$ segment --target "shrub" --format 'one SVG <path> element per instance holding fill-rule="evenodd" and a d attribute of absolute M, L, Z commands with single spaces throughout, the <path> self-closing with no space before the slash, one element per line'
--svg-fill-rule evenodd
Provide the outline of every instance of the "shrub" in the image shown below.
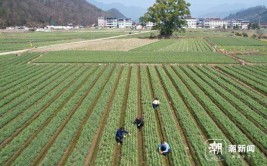
<path fill-rule="evenodd" d="M 235 35 L 238 36 L 242 36 L 242 34 L 238 32 L 236 32 Z"/>
<path fill-rule="evenodd" d="M 242 34 L 243 37 L 248 37 L 248 34 L 244 32 Z"/>
<path fill-rule="evenodd" d="M 253 34 L 252 37 L 253 38 L 255 39 L 257 36 L 256 34 Z"/>

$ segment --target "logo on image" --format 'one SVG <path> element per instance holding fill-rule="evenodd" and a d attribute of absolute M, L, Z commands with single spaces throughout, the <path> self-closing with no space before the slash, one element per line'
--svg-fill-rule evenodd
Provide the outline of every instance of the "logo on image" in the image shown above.
<path fill-rule="evenodd" d="M 220 139 L 210 139 L 205 142 L 206 145 L 205 154 L 206 159 L 211 161 L 212 160 L 218 161 L 223 160 L 223 157 L 226 151 L 226 142 L 224 140 Z"/>

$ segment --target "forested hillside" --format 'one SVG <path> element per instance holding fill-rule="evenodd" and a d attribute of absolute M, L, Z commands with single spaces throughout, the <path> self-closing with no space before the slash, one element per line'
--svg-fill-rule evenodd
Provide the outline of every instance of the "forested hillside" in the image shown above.
<path fill-rule="evenodd" d="M 257 7 L 248 8 L 250 9 L 243 10 L 234 14 L 231 14 L 227 17 L 224 19 L 242 19 L 247 20 L 253 22 L 259 22 L 259 21 L 263 22 L 267 22 L 267 8 L 264 6 L 255 6 Z"/>
<path fill-rule="evenodd" d="M 5 28 L 3 27 L 10 26 L 14 26 L 18 25 L 19 26 L 23 25 L 32 26 L 44 26 L 48 24 L 53 25 L 66 25 L 70 23 L 77 25 L 89 25 L 97 23 L 97 17 L 102 16 L 113 16 L 111 12 L 105 12 L 91 4 L 85 0 L 24 0 L 0 0 L 0 27 Z"/>

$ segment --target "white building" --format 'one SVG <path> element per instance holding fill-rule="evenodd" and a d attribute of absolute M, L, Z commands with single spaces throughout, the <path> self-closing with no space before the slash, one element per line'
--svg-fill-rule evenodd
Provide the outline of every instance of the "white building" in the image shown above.
<path fill-rule="evenodd" d="M 116 18 L 106 18 L 106 23 L 107 21 L 106 26 L 106 27 L 113 28 L 117 28 L 118 26 L 118 19 Z"/>
<path fill-rule="evenodd" d="M 149 28 L 153 28 L 151 27 L 155 26 L 155 23 L 149 21 L 149 22 L 146 23 L 146 27 Z"/>
<path fill-rule="evenodd" d="M 46 29 L 51 30 L 68 30 L 73 29 L 73 26 L 58 26 L 48 25 L 46 28 Z"/>
<path fill-rule="evenodd" d="M 128 28 L 132 27 L 132 19 L 130 18 L 125 18 L 127 19 L 120 18 L 122 19 L 118 19 L 118 27 L 121 28 Z"/>
<path fill-rule="evenodd" d="M 189 18 L 187 19 L 186 20 L 187 24 L 187 28 L 197 28 L 197 19 L 195 18 Z"/>
<path fill-rule="evenodd" d="M 110 17 L 98 17 L 98 27 L 107 28 L 127 28 L 132 27 L 132 19 L 130 18 L 119 18 L 121 19 Z"/>
<path fill-rule="evenodd" d="M 103 17 L 98 17 L 98 26 L 101 27 L 106 27 L 107 23 L 107 20 Z"/>
<path fill-rule="evenodd" d="M 239 20 L 231 20 L 227 21 L 229 22 L 229 27 L 232 28 L 238 27 L 240 29 L 248 29 L 248 26 L 250 22 L 249 21 L 245 21 L 241 19 L 237 19 Z"/>
<path fill-rule="evenodd" d="M 218 18 L 206 18 L 205 20 L 204 18 L 203 25 L 204 23 L 203 27 L 206 28 L 213 28 L 211 29 L 218 28 L 223 28 L 223 27 L 227 28 L 228 24 L 229 23 L 225 20 Z"/>

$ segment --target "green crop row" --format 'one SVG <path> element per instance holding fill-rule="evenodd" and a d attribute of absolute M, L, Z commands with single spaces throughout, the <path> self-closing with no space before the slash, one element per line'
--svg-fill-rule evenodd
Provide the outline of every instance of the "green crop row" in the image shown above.
<path fill-rule="evenodd" d="M 51 87 L 55 86 L 59 84 L 61 82 L 57 82 L 56 85 L 54 83 L 58 78 L 60 76 L 65 74 L 70 68 L 66 68 L 62 71 L 60 71 L 61 69 L 54 75 L 48 75 L 48 77 L 46 77 L 46 80 L 41 80 L 37 86 L 29 89 L 27 92 L 19 96 L 15 97 L 16 98 L 1 108 L 2 109 L 4 114 L 2 114 L 3 120 L 1 118 L 0 122 L 0 126 L 3 127 L 3 124 L 7 124 L 6 123 L 11 121 L 15 116 L 16 118 L 19 114 L 23 113 L 23 110 L 27 109 L 27 108 L 35 103 L 39 99 L 44 95 L 46 94 L 51 90 L 50 88 L 48 89 L 49 91 L 44 91 L 45 87 L 46 89 L 48 85 Z"/>
<path fill-rule="evenodd" d="M 20 103 L 22 102 L 30 96 L 33 95 L 38 92 L 45 86 L 51 82 L 48 82 L 47 79 L 51 77 L 56 77 L 54 76 L 59 74 L 58 73 L 66 67 L 61 67 L 60 70 L 55 70 L 55 68 L 51 68 L 51 70 L 48 70 L 42 73 L 46 75 L 43 78 L 41 74 L 36 76 L 36 77 L 31 78 L 34 80 L 27 80 L 27 82 L 28 84 L 23 85 L 19 85 L 16 87 L 13 88 L 18 88 L 18 90 L 16 91 L 12 89 L 9 89 L 2 94 L 6 95 L 3 100 L 2 100 L 0 104 L 1 110 L 1 115 L 2 115 L 9 111 L 12 111 L 12 108 L 16 106 Z"/>
<path fill-rule="evenodd" d="M 82 74 L 80 73 L 84 71 L 84 69 L 80 70 L 82 71 L 76 71 L 81 68 L 75 67 L 77 68 L 74 68 L 64 75 L 60 77 L 55 81 L 48 86 L 44 88 L 38 93 L 33 96 L 26 101 L 17 108 L 16 107 L 16 111 L 12 112 L 10 116 L 10 113 L 6 118 L 2 118 L 1 121 L 2 123 L 2 119 L 10 119 L 10 118 L 14 112 L 19 112 L 19 115 L 15 115 L 15 119 L 11 120 L 8 121 L 8 124 L 3 127 L 2 126 L 3 131 L 4 132 L 0 134 L 0 140 L 3 140 L 3 138 L 7 138 L 9 137 L 20 128 L 34 117 L 40 113 L 47 104 L 53 102 L 54 98 L 67 86 L 69 86 L 69 83 L 72 81 L 73 77 L 72 75 Z"/>
<path fill-rule="evenodd" d="M 185 136 L 189 143 L 189 147 L 193 153 L 194 154 L 193 158 L 194 162 L 199 164 L 202 165 L 218 165 L 217 161 L 208 161 L 205 157 L 205 142 L 207 138 L 203 135 L 203 133 L 197 125 L 198 125 L 194 119 L 192 114 L 193 112 L 191 111 L 198 111 L 203 114 L 203 111 L 201 111 L 198 103 L 194 102 L 189 102 L 194 99 L 192 96 L 188 96 L 188 92 L 186 87 L 171 68 L 167 67 L 166 66 L 166 70 L 169 74 L 169 76 L 165 76 L 167 75 L 162 71 L 161 72 L 161 76 L 166 78 L 163 81 L 168 92 L 171 98 L 171 101 L 176 109 L 176 114 L 178 115 L 179 119 L 178 119 L 181 124 L 181 126 L 183 129 Z M 205 121 L 201 122 L 204 123 Z M 210 124 L 209 127 L 211 127 Z"/>
<path fill-rule="evenodd" d="M 125 139 L 124 144 L 122 147 L 121 152 L 121 156 L 120 165 L 128 166 L 129 165 L 142 165 L 142 163 L 138 163 L 138 153 L 142 153 L 141 149 L 138 149 L 138 133 L 136 132 L 142 132 L 137 130 L 136 126 L 132 124 L 132 123 L 138 115 L 138 100 L 137 102 L 138 93 L 137 84 L 138 86 L 137 77 L 137 66 L 133 66 L 132 68 L 131 66 L 131 73 L 130 78 L 129 91 L 127 101 L 127 105 L 125 111 L 125 127 L 132 135 Z"/>
<path fill-rule="evenodd" d="M 39 162 L 37 161 L 35 160 L 42 156 L 39 155 L 44 155 L 47 151 L 44 152 L 44 148 L 54 142 L 54 139 L 58 137 L 57 133 L 60 133 L 62 129 L 73 116 L 78 106 L 80 101 L 83 100 L 83 97 L 92 86 L 94 86 L 94 79 L 89 79 L 89 81 L 86 81 L 79 90 L 80 91 L 77 91 L 60 111 L 42 131 L 42 132 L 37 135 L 31 142 L 28 147 L 24 149 L 14 162 L 15 166 L 18 163 L 23 164 L 23 165 L 28 163 Z M 109 73 L 108 69 L 112 67 L 108 67 L 102 75 L 101 73 L 101 77 L 107 77 Z M 67 144 L 68 146 L 68 142 L 64 140 L 60 140 L 64 142 L 62 142 L 62 146 L 66 145 Z M 95 79 L 98 79 L 99 75 L 94 74 Z M 24 159 L 26 158 L 27 160 Z"/>
<path fill-rule="evenodd" d="M 146 70 L 146 67 L 142 66 L 141 68 L 140 66 L 141 84 L 141 98 L 142 102 L 143 118 L 145 122 L 143 129 L 144 135 L 143 133 L 144 137 L 145 154 L 146 161 L 148 165 L 163 165 L 163 163 L 162 156 L 159 155 L 157 151 L 157 147 L 161 140 L 158 131 L 157 123 L 154 110 L 153 109 L 151 105 L 152 101 L 152 93 L 150 90 L 149 83 L 148 74 Z"/>
<path fill-rule="evenodd" d="M 21 151 L 24 149 L 20 149 L 29 146 L 26 144 L 28 140 L 32 141 L 31 139 L 35 138 L 37 134 L 41 132 L 41 130 L 45 128 L 53 119 L 55 117 L 59 115 L 57 114 L 64 114 L 64 110 L 63 113 L 61 110 L 66 103 L 72 98 L 75 92 L 79 90 L 83 83 L 88 80 L 88 77 L 92 74 L 91 72 L 99 73 L 99 71 L 89 70 L 88 72 L 84 73 L 81 75 L 76 75 L 71 79 L 77 79 L 70 88 L 66 91 L 50 105 L 41 114 L 41 115 L 36 118 L 30 125 L 25 128 L 8 144 L 1 150 L 0 155 L 0 159 L 2 159 L 0 163 L 2 163 L 9 159 L 12 159 L 11 162 L 15 159 L 11 158 L 12 154 L 15 158 L 14 153 L 17 151 Z M 100 67 L 99 70 L 101 69 Z"/>
<path fill-rule="evenodd" d="M 260 115 L 259 115 L 253 111 L 250 107 L 245 104 L 243 100 L 238 97 L 232 94 L 237 90 L 234 89 L 229 91 L 229 87 L 227 88 L 223 87 L 225 86 L 219 83 L 208 77 L 202 73 L 200 74 L 202 74 L 201 78 L 208 82 L 210 82 L 211 87 L 212 87 L 217 90 L 218 93 L 222 96 L 242 114 L 240 115 L 243 115 L 248 119 L 252 121 L 255 125 L 264 128 L 266 128 L 267 121 Z M 216 88 L 219 87 L 221 88 Z M 265 130 L 267 129 L 263 129 Z"/>
<path fill-rule="evenodd" d="M 171 160 L 173 160 L 173 164 L 176 165 L 190 165 L 189 159 L 187 156 L 187 152 L 186 152 L 188 149 L 187 145 L 184 145 L 184 142 L 182 137 L 183 133 L 181 133 L 177 127 L 177 119 L 174 112 L 177 110 L 172 110 L 171 106 L 170 105 L 171 101 L 167 98 L 168 97 L 163 95 L 166 93 L 162 87 L 161 78 L 163 82 L 165 80 L 168 79 L 160 74 L 160 79 L 158 76 L 156 71 L 154 67 L 149 67 L 149 70 L 151 74 L 151 78 L 153 89 L 155 90 L 155 94 L 160 98 L 160 103 L 161 101 L 159 113 L 162 118 L 162 122 L 163 130 L 166 134 L 166 139 L 165 141 L 169 143 L 171 147 L 172 151 L 172 156 Z M 160 68 L 158 73 L 162 73 L 162 68 Z M 165 86 L 168 90 L 170 87 L 165 85 Z"/>
<path fill-rule="evenodd" d="M 115 96 L 113 100 L 113 102 L 109 112 L 109 115 L 106 126 L 103 130 L 104 130 L 101 138 L 100 139 L 99 137 L 100 141 L 96 158 L 94 162 L 94 164 L 92 160 L 90 164 L 94 165 L 108 165 L 112 163 L 113 159 L 113 153 L 117 153 L 114 151 L 116 144 L 115 138 L 116 130 L 121 126 L 118 126 L 121 117 L 121 111 L 125 110 L 121 110 L 125 96 L 124 97 L 126 87 L 127 79 L 129 77 L 127 77 L 129 69 L 128 67 L 124 67 L 121 76 Z M 75 155 L 74 158 L 70 158 L 70 163 L 74 161 L 75 161 Z"/>
<path fill-rule="evenodd" d="M 250 79 L 256 81 L 260 84 L 261 84 L 265 85 L 267 82 L 267 77 L 261 74 L 259 74 L 255 71 L 252 70 L 245 67 L 237 66 L 231 66 L 231 68 L 238 72 L 240 74 L 245 75 Z"/>
<path fill-rule="evenodd" d="M 2 93 L 0 95 L 1 99 L 2 98 L 20 89 L 26 85 L 27 85 L 35 79 L 37 79 L 36 80 L 42 76 L 41 73 L 48 73 L 52 71 L 53 69 L 53 67 L 49 66 L 39 66 L 34 69 L 36 70 L 29 71 L 26 73 L 21 73 L 22 76 L 25 76 L 20 79 L 14 80 L 15 81 L 8 83 L 7 81 L 4 86 L 0 88 Z M 15 77 L 14 75 L 13 79 Z"/>
<path fill-rule="evenodd" d="M 265 42 L 260 41 L 255 39 L 244 38 L 238 37 L 208 37 L 207 39 L 211 41 L 217 45 L 222 46 L 267 46 L 267 43 Z"/>
<path fill-rule="evenodd" d="M 264 77 L 260 76 L 256 76 L 256 74 L 252 73 L 249 71 L 244 71 L 244 68 L 240 67 L 242 68 L 234 67 L 236 66 L 232 66 L 227 68 L 235 72 L 239 75 L 241 75 L 249 79 L 250 80 L 255 82 L 263 86 L 266 84 L 266 80 L 264 80 Z"/>
<path fill-rule="evenodd" d="M 217 122 L 212 114 L 211 110 L 218 110 L 218 109 L 212 102 L 202 91 L 198 89 L 196 84 L 195 84 L 181 71 L 177 71 L 176 77 L 171 69 L 166 69 L 170 72 L 173 73 L 172 77 L 174 78 L 173 79 L 177 80 L 175 85 L 181 87 L 181 92 L 185 98 L 186 98 L 188 103 L 187 104 L 191 107 L 193 115 L 201 128 L 202 128 L 202 132 L 206 135 L 207 139 L 223 139 L 227 145 L 231 142 L 230 141 L 220 128 L 217 126 L 222 125 Z M 242 161 L 238 160 L 232 160 L 231 155 L 226 153 L 225 150 L 227 149 L 223 149 L 223 153 L 222 158 L 227 165 L 242 165 Z M 207 155 L 210 157 L 212 156 Z"/>
<path fill-rule="evenodd" d="M 236 108 L 232 102 L 230 101 L 232 100 L 227 100 L 227 96 L 228 97 L 233 95 L 230 94 L 220 86 L 212 81 L 214 80 L 209 79 L 198 70 L 194 70 L 198 75 L 200 77 L 206 82 L 215 90 L 216 98 L 217 101 L 221 102 L 221 107 L 225 109 L 225 111 L 228 115 L 228 116 L 232 118 L 235 122 L 240 124 L 244 130 L 246 130 L 255 140 L 259 142 L 264 146 L 266 146 L 267 144 L 267 137 L 264 133 L 263 131 L 262 131 L 257 127 L 242 114 L 237 110 L 241 110 L 240 108 Z M 238 103 L 238 100 L 236 98 L 231 101 L 235 101 L 235 103 Z M 257 117 L 253 117 L 256 118 L 259 123 L 261 122 L 261 119 L 257 119 Z M 241 109 L 245 112 L 244 108 Z M 263 124 L 263 126 L 267 126 L 265 125 Z"/>
<path fill-rule="evenodd" d="M 194 82 L 198 84 L 202 91 L 204 91 L 207 96 L 213 101 L 220 110 L 216 111 L 211 109 L 211 111 L 214 111 L 213 115 L 218 117 L 221 113 L 221 117 L 217 119 L 220 121 L 227 120 L 227 121 L 223 123 L 221 122 L 219 123 L 223 125 L 226 130 L 228 134 L 229 138 L 235 140 L 235 144 L 239 145 L 242 144 L 253 145 L 253 143 L 246 137 L 248 136 L 243 134 L 243 128 L 241 132 L 239 126 L 237 129 L 236 124 L 237 126 L 236 121 L 243 125 L 241 126 L 249 130 L 253 125 L 247 123 L 249 122 L 240 118 L 244 117 L 243 116 L 239 117 L 236 116 L 236 112 L 233 108 L 233 107 L 217 94 L 215 90 L 208 85 L 204 80 L 199 77 L 200 76 L 195 74 L 199 72 L 197 71 L 199 70 L 193 69 L 193 71 L 183 66 L 182 70 L 177 70 L 177 72 L 186 72 Z M 251 157 L 247 159 L 248 161 L 253 163 L 254 165 L 258 165 L 263 163 L 266 162 L 264 159 L 263 155 L 259 150 L 254 152 Z M 254 132 L 253 135 L 257 134 L 258 136 L 262 132 Z M 252 129 L 258 129 L 256 128 L 258 127 L 254 128 Z M 231 116 L 228 115 L 230 114 Z"/>
<path fill-rule="evenodd" d="M 6 67 L 11 67 L 16 65 L 20 65 L 27 64 L 27 63 L 40 55 L 40 53 L 24 53 L 26 54 L 22 54 L 21 56 L 16 56 L 13 58 L 8 59 L 10 60 L 4 60 L 2 64 L 1 63 L 1 67 L 5 68 L 6 70 Z M 7 56 L 11 56 L 13 55 L 9 55 Z"/>
<path fill-rule="evenodd" d="M 52 82 L 56 80 L 60 75 L 65 73 L 72 68 L 68 67 L 70 68 L 64 67 L 62 67 L 58 69 L 60 70 L 55 70 L 49 73 L 48 73 L 40 79 L 34 82 L 31 82 L 31 84 L 27 85 L 27 90 L 24 91 L 22 90 L 23 93 L 19 90 L 8 95 L 4 97 L 5 99 L 3 100 L 4 102 L 2 106 L 1 107 L 1 116 L 2 116 L 7 112 L 11 110 L 16 110 L 16 106 L 20 105 L 19 104 L 24 102 L 28 100 L 35 100 L 33 96 L 37 94 L 37 96 L 40 92 L 41 91 Z"/>
<path fill-rule="evenodd" d="M 35 66 L 33 65 L 29 65 L 31 66 L 25 65 L 20 66 L 14 65 L 16 66 L 5 67 L 6 70 L 1 70 L 0 85 L 0 86 L 2 90 L 4 86 L 6 86 L 11 83 L 24 77 L 23 74 L 23 73 L 27 73 L 31 71 L 35 71 Z"/>
<path fill-rule="evenodd" d="M 206 63 L 238 63 L 233 59 L 221 54 L 213 52 L 161 52 L 156 54 L 152 51 L 142 51 L 144 52 L 136 51 L 130 51 L 126 52 L 120 51 L 65 51 L 59 51 L 57 52 L 52 52 L 45 54 L 45 55 L 34 60 L 34 63 Z"/>
<path fill-rule="evenodd" d="M 219 69 L 228 74 L 234 77 L 243 82 L 244 82 L 250 86 L 261 92 L 265 94 L 267 94 L 267 86 L 263 84 L 259 84 L 259 83 L 254 81 L 250 79 L 249 79 L 247 75 L 242 75 L 235 71 L 231 70 L 231 68 L 224 66 L 218 66 Z"/>
<path fill-rule="evenodd" d="M 167 39 L 169 40 L 164 40 L 164 39 L 157 42 L 146 45 L 132 50 L 130 51 L 143 51 L 170 52 L 209 52 L 212 50 L 211 47 L 204 39 L 200 38 L 181 38 L 177 40 L 173 40 Z"/>
<path fill-rule="evenodd" d="M 263 105 L 257 102 L 258 101 L 254 99 L 250 96 L 243 92 L 245 91 L 237 88 L 233 83 L 235 81 L 233 81 L 230 83 L 224 80 L 220 75 L 213 73 L 211 68 L 202 67 L 204 68 L 202 68 L 198 68 L 199 70 L 205 74 L 211 79 L 222 87 L 227 91 L 238 98 L 242 101 L 243 101 L 242 105 L 246 105 L 250 108 L 248 111 L 244 111 L 244 113 L 254 118 L 255 117 L 256 117 L 265 121 L 262 116 L 258 117 L 260 116 L 254 111 L 261 112 L 261 114 L 259 115 L 266 114 L 267 108 Z M 262 123 L 265 124 L 267 123 Z"/>
<path fill-rule="evenodd" d="M 212 71 L 217 73 L 215 74 L 219 74 L 222 79 L 223 77 L 223 79 L 228 81 L 226 82 L 230 82 L 240 89 L 242 89 L 243 92 L 245 92 L 250 95 L 261 103 L 263 103 L 263 105 L 267 105 L 267 101 L 263 98 L 262 99 L 262 95 L 260 95 L 257 93 L 256 93 L 245 87 L 237 81 L 235 81 L 231 78 L 224 74 L 224 72 L 218 72 L 217 69 Z M 252 67 L 251 65 L 250 68 Z"/>
<path fill-rule="evenodd" d="M 252 72 L 254 76 L 255 74 L 260 76 L 262 77 L 265 78 L 267 77 L 267 73 L 266 72 L 267 70 L 264 71 L 265 70 L 261 70 L 258 66 L 243 66 L 243 68 Z"/>
<path fill-rule="evenodd" d="M 66 165 L 82 165 L 87 157 L 88 153 L 92 152 L 91 151 L 91 147 L 93 146 L 93 140 L 97 135 L 95 134 L 98 134 L 97 130 L 102 122 L 103 117 L 108 113 L 108 109 L 106 109 L 107 106 L 111 99 L 110 96 L 112 92 L 115 85 L 115 83 L 118 78 L 118 74 L 120 73 L 121 69 L 120 67 L 116 66 L 111 74 L 109 80 L 106 80 L 106 84 L 103 90 L 99 96 L 100 96 L 96 104 L 92 110 L 92 114 L 91 115 L 84 125 L 82 129 L 81 133 L 73 150 L 70 154 L 67 161 L 66 160 Z"/>
<path fill-rule="evenodd" d="M 210 52 L 212 50 L 211 47 L 204 39 L 200 38 L 187 38 L 189 39 L 184 39 L 174 40 L 173 43 L 165 47 L 159 49 L 158 51 L 169 52 Z"/>
<path fill-rule="evenodd" d="M 87 153 L 90 148 L 92 140 L 95 136 L 96 131 L 101 122 L 102 115 L 104 114 L 105 106 L 103 106 L 103 103 L 108 103 L 109 95 L 105 95 L 111 92 L 117 77 L 117 73 L 119 73 L 119 66 L 112 70 L 110 68 L 106 69 L 111 71 L 106 75 L 102 74 L 95 84 L 93 88 L 86 91 L 85 97 L 77 108 L 75 108 L 75 112 L 72 116 L 54 141 L 52 145 L 49 149 L 45 155 L 43 160 L 39 162 L 42 166 L 45 163 L 49 163 L 49 165 L 55 165 L 61 162 L 65 162 L 61 160 L 66 154 L 68 158 L 69 157 L 65 150 L 69 149 L 72 145 L 74 151 L 71 152 L 70 156 L 73 158 L 72 153 L 79 159 L 73 164 L 78 165 L 82 165 Z M 80 133 L 78 138 L 74 137 L 78 134 L 76 133 Z M 74 150 L 75 149 L 79 151 Z"/>
<path fill-rule="evenodd" d="M 260 71 L 264 73 L 266 73 L 267 69 L 267 66 L 253 66 L 251 67 L 255 68 Z"/>

